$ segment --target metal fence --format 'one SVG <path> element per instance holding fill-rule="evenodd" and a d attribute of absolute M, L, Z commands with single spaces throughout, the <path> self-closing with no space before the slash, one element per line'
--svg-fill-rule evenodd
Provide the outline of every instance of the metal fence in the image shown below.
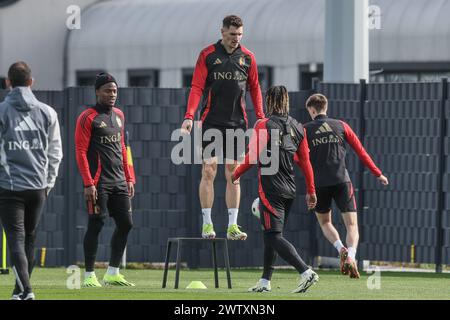
<path fill-rule="evenodd" d="M 361 237 L 361 242 L 358 255 L 360 259 L 405 262 L 412 261 L 422 263 L 450 264 L 450 146 L 448 82 L 437 83 L 381 84 L 317 84 L 315 90 L 329 96 L 329 115 L 347 121 L 359 136 L 377 164 L 390 179 L 390 187 L 382 187 L 370 173 L 364 169 L 352 150 L 348 154 L 348 168 L 356 189 Z M 132 149 L 137 179 L 136 195 L 133 201 L 134 228 L 128 237 L 127 260 L 137 262 L 163 262 L 167 238 L 179 236 L 188 237 L 199 236 L 201 227 L 201 213 L 198 195 L 198 186 L 201 175 L 201 165 L 174 165 L 169 157 L 174 143 L 170 141 L 172 131 L 180 127 L 185 112 L 188 92 L 183 89 L 121 88 L 119 92 L 118 104 L 124 111 Z M 82 193 L 82 183 L 76 165 L 74 151 L 74 132 L 77 117 L 86 106 L 95 104 L 94 90 L 90 88 L 69 88 L 62 91 L 35 91 L 37 98 L 54 107 L 59 115 L 64 147 L 64 157 L 56 187 L 47 202 L 37 237 L 37 250 L 46 247 L 46 265 L 69 265 L 83 260 L 82 242 L 87 223 L 87 215 Z M 314 216 L 307 212 L 304 200 L 305 188 L 301 173 L 297 170 L 298 196 L 292 208 L 285 235 L 298 249 L 307 262 L 312 263 L 314 256 L 336 256 L 335 250 L 322 235 Z M 250 236 L 246 241 L 234 241 L 229 244 L 231 266 L 237 267 L 262 265 L 263 243 L 259 222 L 250 214 L 251 203 L 257 196 L 256 170 L 252 170 L 241 181 L 242 197 L 238 222 Z M 219 167 L 215 183 L 215 200 L 213 210 L 213 219 L 218 236 L 225 236 L 228 217 L 225 202 L 225 182 L 223 165 Z M 310 120 L 303 104 L 312 91 L 290 93 L 291 115 L 303 123 Z M 211 258 L 208 247 L 189 248 L 183 259 L 191 266 L 210 266 Z M 114 227 L 113 219 L 109 219 L 100 235 L 97 261 L 108 261 L 110 248 L 109 243 Z M 333 220 L 345 240 L 345 230 L 337 211 L 333 210 Z M 253 108 L 248 100 L 249 124 L 255 123 Z M 6 91 L 0 91 L 0 99 L 4 98 Z"/>
<path fill-rule="evenodd" d="M 450 168 L 449 154 L 450 148 L 448 84 L 446 79 L 439 83 L 399 83 L 344 85 L 320 84 L 317 89 L 329 97 L 331 114 L 339 118 L 348 119 L 357 131 L 366 148 L 383 171 L 390 179 L 390 184 L 387 188 L 380 185 L 362 165 L 354 162 L 355 158 L 349 159 L 351 171 L 355 174 L 353 180 L 357 186 L 361 239 L 359 256 L 364 259 L 371 260 L 428 263 L 436 263 L 439 272 L 442 264 L 450 264 L 450 182 L 449 178 Z M 326 255 L 331 248 L 319 248 L 318 255 Z M 319 243 L 326 245 L 325 240 Z"/>

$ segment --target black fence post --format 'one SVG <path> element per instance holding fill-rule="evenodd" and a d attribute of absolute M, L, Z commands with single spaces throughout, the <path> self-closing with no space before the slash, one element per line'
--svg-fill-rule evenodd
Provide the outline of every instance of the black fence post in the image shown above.
<path fill-rule="evenodd" d="M 360 238 L 359 243 L 363 243 L 365 241 L 364 232 L 364 219 L 365 221 L 364 212 L 364 167 L 363 163 L 359 160 L 358 179 L 358 216 L 359 224 L 358 222 Z M 359 133 L 360 139 L 364 144 L 365 132 L 365 107 L 367 96 L 367 84 L 365 79 L 360 79 L 359 98 L 360 110 Z M 363 259 L 359 258 L 358 261 L 358 268 L 363 271 Z"/>
<path fill-rule="evenodd" d="M 439 153 L 440 157 L 439 162 L 438 197 L 437 213 L 436 226 L 436 238 L 435 261 L 436 266 L 435 271 L 437 273 L 442 273 L 442 261 L 443 239 L 443 228 L 442 223 L 445 205 L 445 194 L 443 188 L 443 183 L 445 172 L 445 138 L 447 130 L 446 125 L 446 116 L 445 111 L 446 105 L 446 101 L 448 98 L 448 78 L 443 78 L 441 82 L 442 89 L 441 94 L 440 123 L 440 136 Z"/>

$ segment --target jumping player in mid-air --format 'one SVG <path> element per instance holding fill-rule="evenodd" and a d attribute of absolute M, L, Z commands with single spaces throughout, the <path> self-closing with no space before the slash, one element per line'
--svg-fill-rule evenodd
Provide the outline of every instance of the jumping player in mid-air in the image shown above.
<path fill-rule="evenodd" d="M 382 185 L 388 185 L 388 180 L 374 163 L 351 128 L 346 122 L 327 117 L 328 102 L 326 97 L 321 94 L 314 94 L 306 101 L 306 108 L 313 121 L 305 124 L 310 152 L 311 163 L 314 169 L 317 198 L 316 215 L 324 235 L 334 246 L 339 252 L 341 272 L 345 275 L 349 274 L 351 278 L 360 278 L 355 259 L 359 237 L 355 196 L 353 186 L 346 168 L 345 161 L 346 154 L 345 141 L 350 145 L 364 164 L 377 178 Z M 331 203 L 333 199 L 341 212 L 347 231 L 346 243 L 347 247 L 343 245 L 338 233 L 331 221 Z"/>
<path fill-rule="evenodd" d="M 225 196 L 229 219 L 226 237 L 230 240 L 243 240 L 247 239 L 247 234 L 239 229 L 237 222 L 240 199 L 240 186 L 231 184 L 231 175 L 245 154 L 245 149 L 237 143 L 225 143 L 227 135 L 246 130 L 248 125 L 245 102 L 246 91 L 249 90 L 257 118 L 260 119 L 264 117 L 261 91 L 259 86 L 257 65 L 253 53 L 240 44 L 243 34 L 243 23 L 239 17 L 233 15 L 223 18 L 222 39 L 202 50 L 199 56 L 194 72 L 185 118 L 181 130 L 189 134 L 193 126 L 194 115 L 203 95 L 203 103 L 201 115 L 202 131 L 202 137 L 206 133 L 216 131 L 222 135 L 224 144 L 220 146 L 225 160 L 225 176 L 227 181 Z M 220 150 L 214 150 L 209 154 L 205 152 L 211 143 L 203 139 L 203 157 L 202 176 L 199 188 L 199 195 L 203 216 L 202 238 L 215 238 L 216 234 L 212 221 L 211 212 L 214 200 L 214 182 L 216 174 Z"/>

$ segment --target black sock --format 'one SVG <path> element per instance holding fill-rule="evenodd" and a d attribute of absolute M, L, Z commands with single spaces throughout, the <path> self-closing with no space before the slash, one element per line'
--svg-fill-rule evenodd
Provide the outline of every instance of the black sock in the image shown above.
<path fill-rule="evenodd" d="M 84 239 L 85 268 L 86 272 L 93 272 L 95 263 L 98 246 L 98 238 L 99 234 L 103 227 L 104 223 L 104 218 L 94 217 L 96 218 L 89 218 L 88 227 Z"/>
<path fill-rule="evenodd" d="M 263 273 L 262 278 L 270 281 L 271 280 L 274 269 L 273 264 L 275 263 L 277 256 L 277 254 L 275 250 L 271 245 L 266 236 L 264 236 L 264 262 Z"/>
<path fill-rule="evenodd" d="M 114 267 L 119 267 L 127 242 L 127 238 L 130 231 L 132 227 L 132 219 L 131 214 L 127 212 L 128 213 L 122 214 L 118 214 L 114 215 L 114 219 L 116 223 L 116 228 L 111 239 L 111 254 L 109 266 Z"/>

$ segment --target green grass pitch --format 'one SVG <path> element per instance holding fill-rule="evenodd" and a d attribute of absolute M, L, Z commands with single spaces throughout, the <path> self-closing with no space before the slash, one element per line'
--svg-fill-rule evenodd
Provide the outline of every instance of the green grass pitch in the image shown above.
<path fill-rule="evenodd" d="M 302 299 L 325 300 L 347 299 L 351 300 L 360 299 L 370 300 L 387 299 L 450 299 L 450 274 L 381 272 L 380 289 L 367 289 L 368 278 L 374 274 L 362 272 L 361 279 L 352 279 L 341 275 L 336 271 L 318 271 L 320 278 L 319 283 L 309 289 L 307 293 L 301 294 L 291 294 L 297 283 L 297 273 L 293 270 L 275 270 L 272 282 L 272 293 L 248 293 L 247 289 L 255 284 L 261 274 L 261 270 L 255 269 L 238 269 L 232 270 L 232 279 L 233 289 L 227 289 L 225 271 L 219 270 L 220 289 L 214 289 L 213 271 L 209 269 L 192 270 L 182 269 L 180 275 L 180 290 L 173 289 L 175 270 L 169 270 L 168 285 L 166 289 L 161 289 L 163 270 L 121 270 L 128 280 L 135 283 L 137 287 L 117 287 L 85 288 L 70 290 L 66 288 L 66 282 L 69 276 L 64 268 L 36 268 L 33 274 L 32 283 L 37 299 L 44 300 L 94 300 L 98 299 L 117 300 L 123 299 L 130 300 L 155 299 L 166 300 L 253 300 L 262 299 L 267 300 L 274 299 L 281 300 Z M 14 281 L 13 275 L 0 275 L 0 300 L 5 300 L 10 298 Z M 207 289 L 185 289 L 190 282 L 195 280 L 200 280 L 206 285 Z M 99 279 L 104 275 L 105 269 L 95 270 Z M 81 279 L 84 272 L 81 268 Z"/>

